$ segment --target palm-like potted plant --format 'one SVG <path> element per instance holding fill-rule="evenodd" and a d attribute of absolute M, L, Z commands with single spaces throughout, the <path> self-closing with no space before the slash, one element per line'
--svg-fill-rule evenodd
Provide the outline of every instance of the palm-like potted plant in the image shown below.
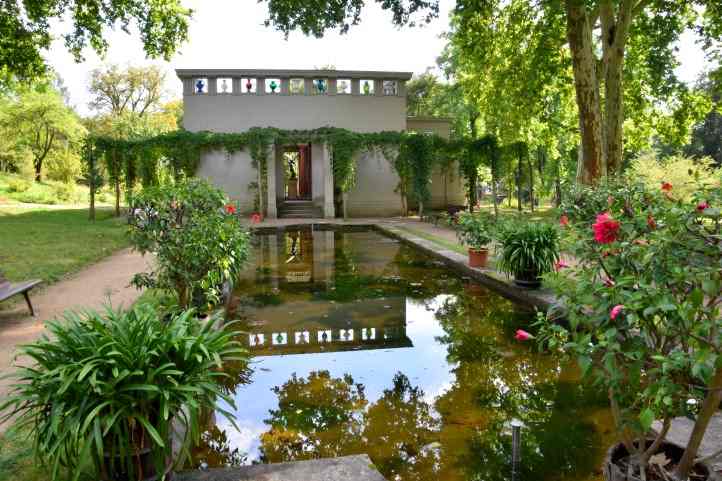
<path fill-rule="evenodd" d="M 85 470 L 91 470 L 95 479 L 114 480 L 166 479 L 172 468 L 172 453 L 179 452 L 178 463 L 183 460 L 203 429 L 199 422 L 201 411 L 215 409 L 228 416 L 216 403 L 219 399 L 234 407 L 234 401 L 218 387 L 225 374 L 219 370 L 225 362 L 247 360 L 246 354 L 227 327 L 217 329 L 218 317 L 200 321 L 191 309 L 164 320 L 151 305 L 142 305 L 126 311 L 108 309 L 104 312 L 67 313 L 63 322 L 55 321 L 48 324 L 49 335 L 34 343 L 21 348 L 19 353 L 35 361 L 33 366 L 18 367 L 18 382 L 10 396 L 0 406 L 4 420 L 14 419 L 14 429 L 29 429 L 37 456 L 49 466 L 51 480 L 62 478 L 61 468 L 68 468 L 75 479 Z M 181 446 L 172 449 L 172 434 L 174 422 L 185 432 Z"/>
<path fill-rule="evenodd" d="M 486 267 L 488 260 L 488 246 L 492 240 L 492 223 L 489 216 L 479 213 L 462 212 L 457 215 L 457 236 L 462 243 L 468 246 L 469 264 L 472 267 Z"/>
<path fill-rule="evenodd" d="M 497 266 L 501 271 L 513 276 L 515 284 L 521 287 L 532 288 L 538 288 L 541 284 L 541 276 L 552 271 L 559 260 L 559 251 L 558 232 L 555 226 L 546 223 L 523 221 L 513 221 L 500 229 L 499 238 L 502 247 L 499 261 Z"/>

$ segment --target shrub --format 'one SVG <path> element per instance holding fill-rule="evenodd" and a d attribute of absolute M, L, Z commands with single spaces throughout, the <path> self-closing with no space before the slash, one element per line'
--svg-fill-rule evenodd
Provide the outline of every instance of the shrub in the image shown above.
<path fill-rule="evenodd" d="M 53 194 L 59 201 L 66 202 L 70 202 L 75 200 L 76 188 L 75 184 L 69 183 L 55 183 L 51 185 L 51 189 Z"/>
<path fill-rule="evenodd" d="M 568 324 L 560 325 L 547 318 L 542 320 L 542 337 L 546 344 L 576 357 L 584 373 L 607 389 L 618 434 L 631 456 L 630 462 L 636 473 L 646 469 L 651 457 L 665 436 L 673 418 L 677 416 L 697 417 L 688 446 L 674 473 L 674 479 L 686 479 L 711 415 L 718 409 L 722 395 L 722 325 L 720 307 L 722 303 L 722 218 L 720 214 L 722 191 L 719 187 L 701 187 L 687 200 L 687 193 L 678 194 L 674 185 L 652 188 L 638 183 L 602 186 L 599 191 L 584 189 L 578 192 L 578 205 L 566 206 L 568 249 L 578 262 L 548 278 L 559 296 Z M 654 419 L 661 419 L 663 427 L 658 435 L 650 430 Z M 649 436 L 656 440 L 650 447 L 643 441 Z"/>
<path fill-rule="evenodd" d="M 457 215 L 458 224 L 457 236 L 461 242 L 474 249 L 480 249 L 486 247 L 492 240 L 493 221 L 488 214 L 480 213 L 476 213 L 462 212 Z"/>
<path fill-rule="evenodd" d="M 699 185 L 719 185 L 722 173 L 721 169 L 716 169 L 712 160 L 707 157 L 699 159 L 677 155 L 664 159 L 659 159 L 655 151 L 651 151 L 641 155 L 633 161 L 628 172 L 631 182 L 642 182 L 649 190 L 656 190 L 664 181 L 672 184 L 677 195 L 686 200 L 690 200 L 692 195 L 697 191 Z"/>
<path fill-rule="evenodd" d="M 136 286 L 157 288 L 175 292 L 180 306 L 211 304 L 219 301 L 223 283 L 235 281 L 248 256 L 248 235 L 233 207 L 222 192 L 201 179 L 190 179 L 177 183 L 146 189 L 133 196 L 129 211 L 130 239 L 135 248 L 142 253 L 151 252 L 156 255 L 155 271 L 136 275 L 133 282 Z"/>
<path fill-rule="evenodd" d="M 61 182 L 65 184 L 75 183 L 80 177 L 82 172 L 82 162 L 78 153 L 70 149 L 63 149 L 54 152 L 48 159 L 45 166 L 46 174 L 48 179 Z"/>
<path fill-rule="evenodd" d="M 7 188 L 8 192 L 13 193 L 22 193 L 28 191 L 32 186 L 32 182 L 28 180 L 20 178 L 14 178 L 9 180 L 7 184 Z"/>
<path fill-rule="evenodd" d="M 11 395 L 0 407 L 5 413 L 4 420 L 15 419 L 14 429 L 30 429 L 37 456 L 48 464 L 53 481 L 59 479 L 61 466 L 69 468 L 76 478 L 82 469 L 92 467 L 97 475 L 92 479 L 114 479 L 119 472 L 129 479 L 142 478 L 149 475 L 133 465 L 142 448 L 149 447 L 156 472 L 163 473 L 171 453 L 172 424 L 175 419 L 187 429 L 180 449 L 183 455 L 188 456 L 191 444 L 197 443 L 203 426 L 198 425 L 202 409 L 216 409 L 227 416 L 231 415 L 216 406 L 219 398 L 234 408 L 234 400 L 219 389 L 219 382 L 225 375 L 218 370 L 225 362 L 246 361 L 246 355 L 228 330 L 213 327 L 219 319 L 213 317 L 203 322 L 196 319 L 192 310 L 162 320 L 151 306 L 141 305 L 129 311 L 108 310 L 103 313 L 89 311 L 83 314 L 67 313 L 63 321 L 53 321 L 48 324 L 49 335 L 34 343 L 21 348 L 20 353 L 36 361 L 32 367 L 18 367 L 18 381 Z"/>
<path fill-rule="evenodd" d="M 506 224 L 500 229 L 499 240 L 502 246 L 501 253 L 497 266 L 501 271 L 514 276 L 518 279 L 533 281 L 537 280 L 540 276 L 552 271 L 559 259 L 559 251 L 558 232 L 555 226 L 546 223 L 515 220 Z"/>

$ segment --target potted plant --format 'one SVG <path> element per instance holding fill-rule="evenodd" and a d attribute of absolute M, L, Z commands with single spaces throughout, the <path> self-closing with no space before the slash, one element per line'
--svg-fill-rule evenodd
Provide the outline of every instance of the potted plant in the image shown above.
<path fill-rule="evenodd" d="M 457 236 L 462 243 L 468 246 L 469 264 L 472 267 L 486 267 L 488 259 L 488 246 L 492 240 L 491 222 L 488 216 L 479 213 L 475 214 L 467 212 L 462 212 L 457 215 Z"/>
<path fill-rule="evenodd" d="M 224 375 L 219 370 L 225 362 L 247 360 L 245 352 L 233 338 L 235 332 L 217 328 L 217 316 L 200 322 L 191 310 L 171 315 L 168 320 L 162 319 L 151 305 L 145 304 L 126 311 L 108 309 L 104 312 L 67 313 L 63 321 L 53 321 L 48 324 L 49 335 L 20 349 L 20 354 L 34 360 L 34 366 L 18 366 L 17 381 L 9 397 L 0 405 L 4 420 L 14 420 L 14 429 L 29 429 L 37 456 L 50 467 L 50 479 L 62 479 L 61 467 L 68 468 L 75 479 L 84 470 L 92 470 L 93 479 L 114 480 L 167 479 L 172 467 L 172 435 L 174 421 L 186 432 L 179 448 L 181 463 L 205 427 L 198 424 L 202 410 L 216 410 L 226 415 L 216 404 L 220 399 L 234 408 L 234 400 L 218 387 Z"/>
<path fill-rule="evenodd" d="M 509 223 L 500 230 L 499 239 L 501 246 L 500 258 L 497 266 L 501 271 L 514 276 L 514 283 L 521 287 L 535 289 L 541 286 L 541 276 L 552 271 L 559 260 L 558 232 L 555 226 L 546 223 L 525 221 L 520 220 Z"/>
<path fill-rule="evenodd" d="M 153 271 L 146 273 L 135 274 L 132 283 L 138 287 L 160 289 L 175 295 L 181 308 L 195 307 L 200 309 L 209 307 L 220 302 L 223 286 L 234 282 L 243 267 L 248 255 L 249 235 L 237 210 L 222 191 L 199 179 L 190 179 L 185 181 L 146 189 L 133 196 L 129 213 L 129 237 L 134 248 L 143 254 L 149 252 L 154 254 Z"/>
<path fill-rule="evenodd" d="M 722 203 L 722 189 L 701 187 L 691 202 L 675 194 L 672 185 L 665 183 L 655 190 L 633 183 L 587 187 L 571 195 L 569 204 L 564 206 L 563 223 L 569 250 L 578 262 L 548 278 L 560 300 L 561 311 L 568 322 L 558 324 L 551 315 L 541 319 L 541 338 L 544 344 L 576 358 L 585 377 L 606 388 L 619 442 L 610 448 L 603 470 L 608 481 L 622 481 L 662 479 L 687 480 L 696 469 L 695 480 L 707 477 L 705 467 L 697 465 L 699 446 L 712 417 L 719 409 L 722 398 L 722 325 L 720 307 L 722 303 L 722 220 L 719 207 Z M 672 446 L 665 439 L 675 416 L 694 420 L 687 446 Z M 654 420 L 659 420 L 658 430 L 652 430 Z"/>

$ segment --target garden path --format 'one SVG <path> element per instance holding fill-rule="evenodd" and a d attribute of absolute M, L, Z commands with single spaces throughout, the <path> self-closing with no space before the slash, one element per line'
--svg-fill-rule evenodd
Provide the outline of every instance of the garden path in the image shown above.
<path fill-rule="evenodd" d="M 129 305 L 137 299 L 141 292 L 129 285 L 132 275 L 147 270 L 149 259 L 129 249 L 124 249 L 96 263 L 67 278 L 42 289 L 31 296 L 36 313 L 36 318 L 30 317 L 25 303 L 21 299 L 6 309 L 0 310 L 0 377 L 11 372 L 16 347 L 37 340 L 45 331 L 44 322 L 60 316 L 68 309 L 87 308 L 101 308 L 109 302 L 114 306 Z M 0 400 L 6 398 L 12 380 L 0 379 Z M 4 429 L 0 423 L 0 432 Z"/>

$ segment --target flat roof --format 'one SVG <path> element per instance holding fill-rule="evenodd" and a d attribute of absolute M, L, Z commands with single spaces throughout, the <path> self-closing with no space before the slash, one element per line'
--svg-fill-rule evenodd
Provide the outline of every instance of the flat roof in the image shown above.
<path fill-rule="evenodd" d="M 179 78 L 200 77 L 210 76 L 211 77 L 264 77 L 271 78 L 275 77 L 282 78 L 305 77 L 339 78 L 378 79 L 387 79 L 410 80 L 413 72 L 371 71 L 343 70 L 318 70 L 312 69 L 308 70 L 300 69 L 176 69 L 176 73 Z"/>

